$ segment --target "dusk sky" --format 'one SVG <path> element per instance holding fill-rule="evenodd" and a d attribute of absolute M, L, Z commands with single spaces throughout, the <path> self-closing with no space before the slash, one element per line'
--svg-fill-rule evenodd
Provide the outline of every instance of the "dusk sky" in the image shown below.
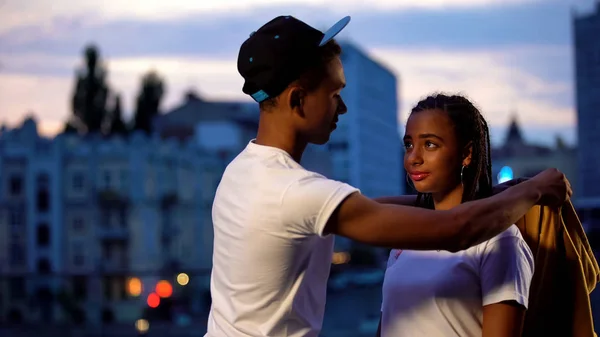
<path fill-rule="evenodd" d="M 552 144 L 557 133 L 572 144 L 576 141 L 571 16 L 593 12 L 596 0 L 399 0 L 218 0 L 134 0 L 126 2 L 114 0 L 95 1 L 89 0 L 0 0 L 0 120 L 13 127 L 30 113 L 38 118 L 40 131 L 51 136 L 61 129 L 70 112 L 69 102 L 74 85 L 74 73 L 82 58 L 82 50 L 89 41 L 97 44 L 106 63 L 111 91 L 122 94 L 126 117 L 131 115 L 142 75 L 153 68 L 166 80 L 167 91 L 162 110 L 167 110 L 181 102 L 184 92 L 192 88 L 207 99 L 251 100 L 241 92 L 242 80 L 235 67 L 238 48 L 251 32 L 277 15 L 292 15 L 322 30 L 346 15 L 352 15 L 352 21 L 338 39 L 351 41 L 394 71 L 399 79 L 400 121 L 404 121 L 409 110 L 421 97 L 436 91 L 464 93 L 477 103 L 493 127 L 492 139 L 496 143 L 503 140 L 505 127 L 515 111 L 528 140 Z"/>

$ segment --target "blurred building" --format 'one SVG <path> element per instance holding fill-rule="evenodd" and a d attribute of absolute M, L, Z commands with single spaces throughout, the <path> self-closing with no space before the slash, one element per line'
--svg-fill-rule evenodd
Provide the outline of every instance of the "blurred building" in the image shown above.
<path fill-rule="evenodd" d="M 162 137 L 176 137 L 186 140 L 192 140 L 201 148 L 219 158 L 225 166 L 244 149 L 248 142 L 256 137 L 258 126 L 259 109 L 257 104 L 253 102 L 238 102 L 230 101 L 226 102 L 206 100 L 192 92 L 188 92 L 179 106 L 157 118 L 155 122 L 156 129 Z M 330 177 L 333 171 L 330 157 L 326 147 L 309 145 L 302 159 L 302 165 L 308 169 Z"/>
<path fill-rule="evenodd" d="M 580 176 L 580 182 L 576 187 L 576 205 L 587 222 L 593 227 L 600 227 L 600 149 L 600 114 L 597 113 L 600 106 L 600 1 L 596 6 L 595 12 L 574 16 L 572 21 L 574 46 L 576 97 L 578 142 L 580 149 L 578 161 Z"/>
<path fill-rule="evenodd" d="M 3 295 L 0 305 L 1 316 L 29 320 L 68 320 L 69 306 L 75 306 L 81 310 L 87 321 L 112 320 L 131 320 L 140 316 L 146 302 L 146 297 L 161 278 L 173 283 L 177 274 L 183 272 L 198 274 L 204 272 L 207 279 L 212 260 L 212 230 L 209 211 L 221 168 L 213 158 L 204 154 L 195 144 L 149 138 L 141 134 L 133 134 L 127 139 L 60 135 L 53 139 L 42 138 L 38 135 L 35 120 L 27 119 L 20 128 L 2 131 L 0 138 L 0 288 Z M 131 296 L 126 286 L 131 276 L 140 279 L 143 290 L 138 296 Z M 199 277 L 196 282 L 207 282 Z"/>
<path fill-rule="evenodd" d="M 333 133 L 328 146 L 332 156 L 334 170 L 333 177 L 359 188 L 364 195 L 374 197 L 404 194 L 401 150 L 402 144 L 398 130 L 398 102 L 397 79 L 392 71 L 372 58 L 354 44 L 342 43 L 342 53 L 341 57 L 344 68 L 347 85 L 341 94 L 348 108 L 348 113 L 340 118 L 337 129 Z"/>
<path fill-rule="evenodd" d="M 331 154 L 333 171 L 332 178 L 346 182 L 360 189 L 362 194 L 371 197 L 391 196 L 405 194 L 405 177 L 403 169 L 402 148 L 398 124 L 398 100 L 397 79 L 392 71 L 374 59 L 354 44 L 342 42 L 342 59 L 347 85 L 341 94 L 348 109 L 348 113 L 340 117 L 337 126 L 327 146 Z M 350 249 L 351 242 L 344 238 L 336 238 L 336 250 L 343 251 Z M 355 248 L 367 252 L 361 244 Z"/>
<path fill-rule="evenodd" d="M 513 117 L 509 126 L 505 140 L 502 146 L 492 149 L 493 172 L 492 173 L 495 179 L 494 183 L 500 183 L 515 177 L 532 177 L 548 168 L 557 168 L 564 172 L 573 185 L 576 186 L 579 176 L 577 168 L 577 149 L 564 143 L 560 137 L 556 137 L 556 143 L 554 147 L 545 146 L 528 143 L 523 136 L 516 117 Z"/>

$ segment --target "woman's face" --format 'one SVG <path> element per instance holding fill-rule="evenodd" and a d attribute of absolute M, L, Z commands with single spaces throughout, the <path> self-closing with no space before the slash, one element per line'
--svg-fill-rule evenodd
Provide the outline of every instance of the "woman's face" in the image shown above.
<path fill-rule="evenodd" d="M 460 170 L 464 164 L 461 156 L 462 150 L 459 146 L 455 133 L 454 124 L 446 112 L 438 109 L 420 111 L 412 114 L 407 121 L 404 139 L 405 152 L 404 159 L 404 166 L 417 191 L 421 193 L 443 193 L 453 190 L 460 182 Z"/>

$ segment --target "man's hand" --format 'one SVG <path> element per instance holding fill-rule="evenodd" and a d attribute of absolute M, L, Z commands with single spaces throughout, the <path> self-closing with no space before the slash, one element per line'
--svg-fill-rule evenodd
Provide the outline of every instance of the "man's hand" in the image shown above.
<path fill-rule="evenodd" d="M 548 206 L 559 207 L 563 205 L 565 201 L 569 199 L 572 195 L 572 191 L 570 183 L 564 174 L 555 168 L 545 170 L 527 181 L 526 183 L 531 184 L 540 192 L 540 199 L 538 204 Z"/>

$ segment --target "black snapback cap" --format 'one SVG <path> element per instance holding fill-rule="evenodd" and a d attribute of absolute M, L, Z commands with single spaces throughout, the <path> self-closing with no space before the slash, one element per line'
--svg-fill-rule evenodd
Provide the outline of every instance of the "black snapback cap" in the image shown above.
<path fill-rule="evenodd" d="M 318 60 L 319 48 L 334 38 L 350 21 L 350 16 L 344 17 L 324 33 L 291 16 L 279 16 L 270 21 L 254 32 L 250 36 L 242 45 L 239 52 L 237 63 L 238 71 L 244 79 L 243 92 L 249 95 L 257 102 L 261 102 L 269 98 L 278 96 L 287 86 L 298 78 L 306 68 Z"/>

